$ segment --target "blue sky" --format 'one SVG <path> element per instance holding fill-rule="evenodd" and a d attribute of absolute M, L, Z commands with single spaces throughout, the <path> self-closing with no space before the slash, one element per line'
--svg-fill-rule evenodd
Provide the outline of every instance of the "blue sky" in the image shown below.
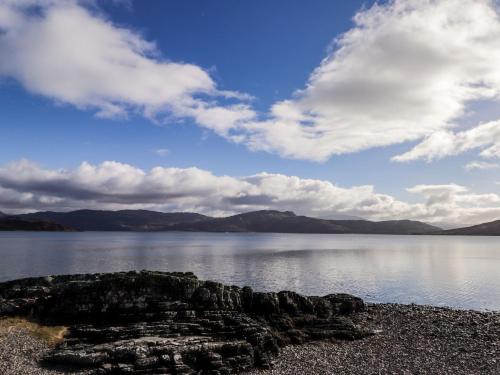
<path fill-rule="evenodd" d="M 419 210 L 413 218 L 438 222 L 473 222 L 499 216 L 497 195 L 500 188 L 495 148 L 500 137 L 496 123 L 479 132 L 492 132 L 478 141 L 470 131 L 488 121 L 495 122 L 500 116 L 497 103 L 496 54 L 484 67 L 472 69 L 468 61 L 456 76 L 446 78 L 456 61 L 447 66 L 426 47 L 419 50 L 410 44 L 416 41 L 397 37 L 401 31 L 423 28 L 427 32 L 415 46 L 432 42 L 433 33 L 445 43 L 449 35 L 438 27 L 412 23 L 414 18 L 447 12 L 459 6 L 475 10 L 457 26 L 466 30 L 467 23 L 478 25 L 498 9 L 490 1 L 443 0 L 432 10 L 414 1 L 379 2 L 375 7 L 372 1 L 142 1 L 118 2 L 61 0 L 23 1 L 21 5 L 7 0 L 0 1 L 0 55 L 0 109 L 0 188 L 8 189 L 10 194 L 32 194 L 25 204 L 16 196 L 16 204 L 4 202 L 0 210 L 68 209 L 89 206 L 121 207 L 117 202 L 77 201 L 71 196 L 55 196 L 35 188 L 37 173 L 76 173 L 83 162 L 96 166 L 111 160 L 147 173 L 153 167 L 186 169 L 192 166 L 216 176 L 227 176 L 240 180 L 264 172 L 325 182 L 349 191 L 359 186 L 372 185 L 374 200 L 383 199 L 376 194 L 392 197 L 391 207 L 350 206 L 336 202 L 324 211 L 320 202 L 308 207 L 302 197 L 271 204 L 269 208 L 285 208 L 326 217 L 337 213 L 354 214 L 375 219 L 408 216 Z M 81 31 L 69 30 L 67 36 L 41 40 L 27 39 L 32 25 L 57 27 L 64 31 L 70 18 L 96 27 L 96 33 L 131 33 L 143 43 L 155 42 L 154 50 L 141 46 L 136 55 L 155 66 L 173 63 L 196 70 L 201 83 L 188 96 L 197 103 L 199 113 L 175 99 L 165 99 L 158 104 L 148 87 L 139 98 L 131 98 L 140 80 L 124 87 L 133 93 L 125 97 L 83 79 L 72 86 L 72 72 L 59 74 L 55 63 L 69 65 L 64 63 L 64 48 L 93 51 L 94 38 L 85 39 Z M 264 206 L 213 207 L 182 202 L 135 202 L 131 196 L 130 205 L 159 209 L 191 209 L 222 214 L 257 208 Z M 406 79 L 415 68 L 422 76 L 427 69 L 444 82 L 430 88 L 423 83 L 414 89 L 423 95 L 398 102 L 398 97 L 413 91 Z M 210 121 L 200 120 L 208 108 L 230 108 L 236 104 L 238 119 L 221 130 Z M 11 181 L 12 175 L 28 160 L 32 168 L 23 184 Z M 342 65 L 357 64 L 378 77 L 356 78 L 359 73 Z M 499 47 L 496 43 L 471 49 L 471 62 L 483 57 L 481 51 Z M 442 196 L 448 212 L 428 205 L 435 197 Z M 2 17 L 2 13 L 21 15 L 17 25 Z M 286 102 L 285 115 L 273 113 L 273 106 Z M 401 85 L 391 77 L 384 81 L 385 73 L 401 73 Z M 100 113 L 112 103 L 119 114 Z M 453 51 L 475 41 L 466 36 Z M 301 113 L 300 121 L 286 117 L 296 110 Z M 89 55 L 90 68 L 103 57 Z M 482 81 L 494 94 L 475 88 Z M 424 102 L 425 96 L 439 94 L 439 100 Z M 285 124 L 281 130 L 269 134 L 267 129 Z M 48 44 L 45 53 L 39 53 L 37 45 Z M 314 129 L 313 142 L 304 132 Z M 118 184 L 116 194 L 128 186 Z M 477 198 L 482 212 L 472 202 Z M 74 94 L 78 90 L 89 90 L 84 94 Z M 492 34 L 492 29 L 476 31 Z M 394 34 L 384 33 L 393 26 Z M 64 200 L 60 208 L 54 201 Z M 161 85 L 168 87 L 170 77 Z M 127 82 L 127 74 L 118 79 Z M 252 114 L 242 115 L 244 109 Z"/>
<path fill-rule="evenodd" d="M 193 63 L 211 71 L 220 86 L 225 89 L 235 89 L 256 96 L 255 105 L 264 111 L 276 101 L 288 97 L 295 90 L 302 87 L 310 73 L 326 55 L 326 50 L 335 36 L 351 27 L 351 17 L 364 2 L 321 2 L 305 7 L 298 1 L 254 2 L 226 1 L 214 2 L 198 1 L 176 2 L 159 2 L 146 1 L 132 3 L 129 7 L 118 4 L 103 7 L 107 15 L 116 23 L 139 31 L 149 40 L 154 40 L 168 60 Z M 52 100 L 30 94 L 15 82 L 4 82 L 0 96 L 2 111 L 1 123 L 9 126 L 13 134 L 3 139 L 0 155 L 4 163 L 24 156 L 55 167 L 69 167 L 77 165 L 83 160 L 98 162 L 105 160 L 118 160 L 128 162 L 147 168 L 167 162 L 152 153 L 154 149 L 169 148 L 168 163 L 178 166 L 201 166 L 219 173 L 246 175 L 264 170 L 285 171 L 289 173 L 303 173 L 311 170 L 311 163 L 297 163 L 264 153 L 253 153 L 240 146 L 235 146 L 195 126 L 188 118 L 182 126 L 171 125 L 157 126 L 137 115 L 127 121 L 95 119 L 92 111 L 81 111 L 70 106 L 55 106 Z M 323 171 L 310 177 L 322 177 L 331 167 L 331 163 L 313 166 Z M 322 22 L 310 22 L 319 18 Z M 226 153 L 232 154 L 229 161 Z"/>

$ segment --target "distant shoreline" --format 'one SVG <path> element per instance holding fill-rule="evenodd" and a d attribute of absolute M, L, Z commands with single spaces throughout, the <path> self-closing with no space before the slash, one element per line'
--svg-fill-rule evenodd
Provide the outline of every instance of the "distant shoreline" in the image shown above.
<path fill-rule="evenodd" d="M 306 232 L 272 232 L 234 231 L 202 231 L 180 230 L 160 230 L 156 231 L 138 230 L 26 230 L 22 229 L 16 230 L 10 230 L 0 229 L 0 233 L 67 233 L 71 234 L 78 233 L 152 233 L 193 233 L 216 234 L 286 234 L 315 235 L 340 235 L 344 236 L 355 235 L 394 236 L 426 236 L 449 237 L 498 237 L 500 234 L 464 234 L 442 233 L 354 233 L 322 233 L 318 232 L 314 233 Z"/>

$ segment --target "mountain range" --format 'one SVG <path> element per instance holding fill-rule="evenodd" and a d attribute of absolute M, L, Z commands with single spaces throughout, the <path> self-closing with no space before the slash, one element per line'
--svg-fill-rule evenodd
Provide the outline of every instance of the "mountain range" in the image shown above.
<path fill-rule="evenodd" d="M 417 221 L 405 220 L 371 221 L 359 219 L 345 220 L 323 219 L 297 215 L 289 211 L 261 210 L 225 217 L 211 217 L 197 213 L 185 212 L 177 212 L 167 213 L 145 210 L 128 210 L 112 211 L 90 210 L 79 210 L 68 212 L 59 212 L 47 211 L 16 215 L 10 215 L 0 212 L 0 230 L 83 231 L 149 231 L 234 232 L 322 233 L 399 234 L 467 235 L 485 235 L 500 236 L 500 220 L 467 227 L 445 230 L 438 227 Z"/>
<path fill-rule="evenodd" d="M 58 212 L 48 211 L 17 215 L 14 217 L 24 220 L 40 220 L 54 222 L 74 229 L 80 231 L 160 231 L 169 230 L 173 225 L 182 223 L 185 224 L 211 219 L 210 217 L 195 213 L 180 212 L 166 213 L 144 210 L 129 210 L 111 211 L 89 210 L 79 210 L 68 212 Z"/>
<path fill-rule="evenodd" d="M 268 210 L 240 214 L 223 218 L 214 218 L 207 220 L 199 221 L 187 224 L 183 223 L 174 225 L 174 230 L 193 231 L 216 232 L 267 232 L 290 233 L 361 233 L 384 234 L 415 234 L 428 233 L 441 230 L 439 228 L 417 221 L 403 220 L 375 222 L 364 220 L 328 220 L 296 215 L 292 212 L 288 211 L 283 212 Z"/>
<path fill-rule="evenodd" d="M 496 236 L 500 236 L 500 219 L 495 221 L 489 222 L 467 227 L 452 229 L 440 231 L 433 234 L 448 235 L 471 235 Z"/>
<path fill-rule="evenodd" d="M 214 218 L 196 213 L 177 212 L 171 213 L 166 213 L 144 210 L 101 211 L 95 210 L 78 210 L 70 212 L 55 212 L 49 211 L 0 217 L 0 230 L 2 221 L 15 219 L 24 222 L 45 222 L 60 225 L 63 230 L 73 229 L 79 231 L 192 231 L 215 232 L 268 232 L 291 233 L 356 233 L 379 234 L 428 234 L 442 231 L 440 228 L 422 222 L 406 220 L 376 221 L 360 220 L 329 220 L 297 215 L 289 211 L 284 212 L 271 210 L 256 211 L 225 217 Z M 22 230 L 27 227 L 23 225 Z"/>

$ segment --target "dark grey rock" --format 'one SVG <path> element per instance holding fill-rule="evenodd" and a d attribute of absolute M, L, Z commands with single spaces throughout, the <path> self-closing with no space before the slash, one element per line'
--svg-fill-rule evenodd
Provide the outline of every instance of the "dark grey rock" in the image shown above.
<path fill-rule="evenodd" d="M 69 332 L 64 341 L 45 357 L 45 362 L 93 369 L 98 374 L 130 373 L 139 374 L 226 374 L 235 373 L 256 367 L 269 368 L 280 347 L 288 344 L 328 338 L 359 339 L 368 333 L 351 322 L 349 315 L 363 310 L 364 304 L 361 299 L 345 294 L 338 294 L 321 297 L 306 297 L 293 292 L 263 293 L 254 292 L 248 287 L 227 286 L 216 282 L 199 280 L 191 273 L 168 273 L 143 271 L 138 272 L 58 276 L 17 280 L 0 284 L 0 315 L 25 315 L 46 324 L 69 325 Z"/>

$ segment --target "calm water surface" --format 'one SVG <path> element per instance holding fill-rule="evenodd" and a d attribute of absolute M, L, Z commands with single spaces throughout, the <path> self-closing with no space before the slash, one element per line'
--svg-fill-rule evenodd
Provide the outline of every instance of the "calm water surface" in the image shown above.
<path fill-rule="evenodd" d="M 24 277 L 52 274 L 103 272 L 145 269 L 168 271 L 193 271 L 198 277 L 242 286 L 249 285 L 259 291 L 274 291 L 286 289 L 312 295 L 322 295 L 334 292 L 352 293 L 372 302 L 393 302 L 441 305 L 464 308 L 500 310 L 500 238 L 490 237 L 403 236 L 367 235 L 248 234 L 179 233 L 175 232 L 157 233 L 87 232 L 75 233 L 0 232 L 0 281 Z"/>

